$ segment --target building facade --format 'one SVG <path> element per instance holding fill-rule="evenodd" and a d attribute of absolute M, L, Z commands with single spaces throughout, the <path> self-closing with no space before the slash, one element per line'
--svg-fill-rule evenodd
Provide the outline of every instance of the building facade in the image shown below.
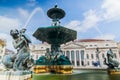
<path fill-rule="evenodd" d="M 49 44 L 45 43 L 42 44 L 30 45 L 30 52 L 34 60 L 37 60 L 40 56 L 45 55 L 47 47 L 48 48 L 50 49 L 51 47 Z"/>
<path fill-rule="evenodd" d="M 108 40 L 92 39 L 86 39 L 82 40 L 76 40 L 72 42 L 69 42 L 65 44 L 61 45 L 61 50 L 63 51 L 64 55 L 68 57 L 69 58 L 71 62 L 75 69 L 76 68 L 93 68 L 97 67 L 104 68 L 108 67 L 104 64 L 104 58 L 106 58 L 107 51 L 110 49 L 112 49 L 113 52 L 116 58 L 118 59 L 120 58 L 119 53 L 117 42 L 116 42 L 112 40 Z M 50 45 L 45 43 L 46 44 L 43 44 L 31 45 L 31 52 L 33 56 L 33 58 L 36 60 L 40 57 L 38 56 L 45 55 L 46 51 L 46 48 L 50 48 Z M 99 65 L 95 65 L 97 64 L 98 61 L 99 63 Z"/>
<path fill-rule="evenodd" d="M 106 58 L 107 52 L 109 49 L 113 49 L 112 50 L 116 58 L 118 59 L 120 58 L 119 56 L 119 52 L 118 47 L 116 42 L 111 40 L 107 40 L 91 39 L 85 39 L 83 40 L 78 40 L 71 42 L 68 43 L 61 46 L 62 50 L 64 53 L 64 55 L 68 56 L 68 57 L 71 61 L 75 69 L 76 68 L 87 67 L 91 68 L 98 67 L 104 68 L 108 67 L 104 64 L 104 58 Z M 98 62 L 99 62 L 99 65 L 98 66 L 94 64 Z"/>

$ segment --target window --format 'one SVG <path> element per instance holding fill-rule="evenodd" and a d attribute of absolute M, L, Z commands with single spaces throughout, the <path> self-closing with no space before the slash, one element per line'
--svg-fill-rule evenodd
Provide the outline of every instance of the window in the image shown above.
<path fill-rule="evenodd" d="M 89 61 L 88 60 L 87 65 L 89 65 Z"/>
<path fill-rule="evenodd" d="M 116 54 L 114 53 L 115 58 L 117 58 Z"/>
<path fill-rule="evenodd" d="M 38 55 L 36 55 L 36 59 L 38 59 Z"/>
<path fill-rule="evenodd" d="M 107 43 L 106 46 L 109 46 Z"/>
<path fill-rule="evenodd" d="M 96 47 L 97 47 L 97 45 L 93 45 Z"/>
<path fill-rule="evenodd" d="M 119 52 L 119 56 L 120 58 L 120 54 Z"/>
<path fill-rule="evenodd" d="M 74 66 L 74 51 L 71 51 L 71 57 L 72 63 Z"/>
<path fill-rule="evenodd" d="M 76 54 L 76 59 L 79 60 L 79 51 L 77 49 Z"/>
<path fill-rule="evenodd" d="M 92 47 L 92 45 L 89 46 Z"/>
<path fill-rule="evenodd" d="M 102 55 L 102 58 L 105 58 L 104 52 Z"/>
<path fill-rule="evenodd" d="M 84 60 L 84 50 L 81 50 L 81 60 Z"/>
<path fill-rule="evenodd" d="M 77 66 L 81 65 L 79 63 L 79 51 L 77 49 L 76 54 L 76 56 Z"/>
<path fill-rule="evenodd" d="M 87 53 L 87 59 L 89 59 L 89 55 Z"/>
<path fill-rule="evenodd" d="M 92 60 L 94 57 L 92 53 L 91 56 Z"/>
<path fill-rule="evenodd" d="M 96 58 L 99 58 L 99 54 L 97 52 L 96 54 Z"/>
<path fill-rule="evenodd" d="M 81 64 L 83 67 L 84 65 L 84 61 L 82 59 Z"/>
<path fill-rule="evenodd" d="M 85 46 L 88 47 L 88 45 Z"/>
<path fill-rule="evenodd" d="M 66 51 L 66 55 L 70 60 L 70 52 L 68 51 Z"/>
<path fill-rule="evenodd" d="M 94 65 L 94 61 L 92 61 L 92 65 Z"/>

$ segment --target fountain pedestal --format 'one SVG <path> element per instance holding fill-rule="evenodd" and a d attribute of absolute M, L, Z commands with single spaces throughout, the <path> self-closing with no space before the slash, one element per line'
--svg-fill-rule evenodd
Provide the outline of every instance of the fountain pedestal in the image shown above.
<path fill-rule="evenodd" d="M 0 71 L 0 80 L 32 80 L 31 71 Z"/>

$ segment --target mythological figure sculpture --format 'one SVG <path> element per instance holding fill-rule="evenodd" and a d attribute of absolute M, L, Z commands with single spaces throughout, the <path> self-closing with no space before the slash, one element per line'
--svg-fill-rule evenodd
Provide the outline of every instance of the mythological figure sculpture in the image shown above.
<path fill-rule="evenodd" d="M 10 33 L 11 37 L 12 35 L 13 41 L 13 45 L 16 50 L 17 48 L 17 54 L 13 56 L 10 57 L 9 58 L 9 62 L 10 63 L 9 65 L 11 69 L 12 68 L 15 70 L 27 70 L 32 67 L 33 63 L 33 60 L 30 55 L 29 47 L 29 43 L 31 43 L 30 39 L 29 38 L 25 33 L 26 29 L 23 29 L 19 31 L 16 29 L 15 30 L 11 30 Z M 3 62 L 7 67 L 8 64 L 6 64 L 6 59 L 8 59 L 8 57 L 5 56 L 4 60 L 3 58 Z M 13 57 L 15 58 L 13 59 L 12 57 Z M 11 62 L 12 62 L 14 63 L 12 63 Z"/>
<path fill-rule="evenodd" d="M 107 61 L 105 57 L 104 63 L 108 66 L 109 69 L 113 69 L 118 68 L 120 63 L 115 59 L 115 55 L 113 53 L 111 49 L 109 49 L 107 53 Z"/>

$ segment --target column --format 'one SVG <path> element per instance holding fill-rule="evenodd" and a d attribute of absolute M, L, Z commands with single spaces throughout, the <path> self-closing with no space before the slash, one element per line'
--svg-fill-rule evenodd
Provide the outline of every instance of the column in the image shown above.
<path fill-rule="evenodd" d="M 70 62 L 72 62 L 71 59 L 71 51 L 69 51 L 70 58 Z"/>
<path fill-rule="evenodd" d="M 76 51 L 74 51 L 74 63 L 75 67 L 77 67 L 76 60 Z"/>

